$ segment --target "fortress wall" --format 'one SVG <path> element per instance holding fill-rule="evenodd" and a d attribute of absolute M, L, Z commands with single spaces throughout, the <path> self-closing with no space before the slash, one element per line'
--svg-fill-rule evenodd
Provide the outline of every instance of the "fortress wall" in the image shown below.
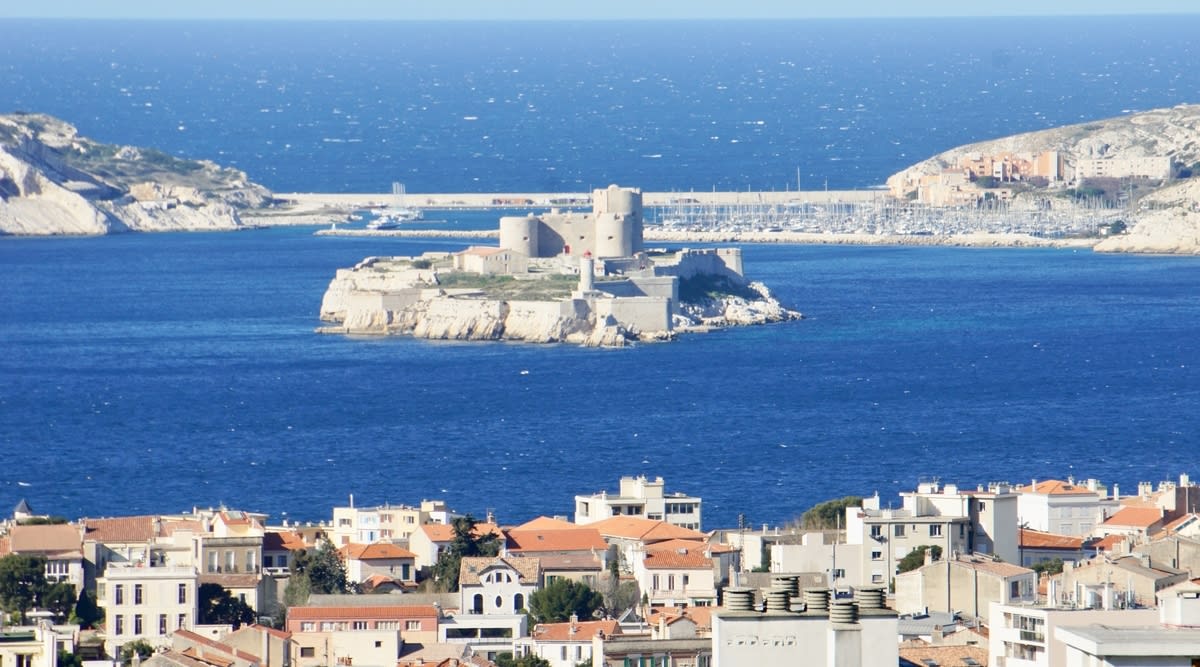
<path fill-rule="evenodd" d="M 596 289 L 617 297 L 654 297 L 667 298 L 678 302 L 678 279 L 672 276 L 662 277 L 635 277 L 622 280 L 610 281 L 604 281 L 596 284 Z"/>
<path fill-rule="evenodd" d="M 665 297 L 622 297 L 610 299 L 599 299 L 594 302 L 595 311 L 598 318 L 610 316 L 627 329 L 638 332 L 660 332 L 671 331 L 670 300 Z"/>
<path fill-rule="evenodd" d="M 681 252 L 677 263 L 672 265 L 659 266 L 656 272 L 662 275 L 672 275 L 677 276 L 681 279 L 687 279 L 699 274 L 721 275 L 739 282 L 744 282 L 744 277 L 741 270 L 741 258 L 740 249 L 728 248 L 704 250 L 687 249 Z"/>
<path fill-rule="evenodd" d="M 511 250 L 522 253 L 530 258 L 539 256 L 539 234 L 541 223 L 537 216 L 530 215 L 528 216 L 506 216 L 500 218 L 499 229 L 499 246 Z"/>

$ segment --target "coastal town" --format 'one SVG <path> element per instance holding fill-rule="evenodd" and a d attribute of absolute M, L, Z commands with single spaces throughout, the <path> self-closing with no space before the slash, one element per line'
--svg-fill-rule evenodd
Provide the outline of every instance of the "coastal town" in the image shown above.
<path fill-rule="evenodd" d="M 938 480 L 919 481 L 895 500 L 872 495 L 837 497 L 811 508 L 795 508 L 796 519 L 782 526 L 706 526 L 702 495 L 669 489 L 664 478 L 621 477 L 615 490 L 580 491 L 572 507 L 546 507 L 546 514 L 516 523 L 500 515 L 460 513 L 439 500 L 409 498 L 364 508 L 350 497 L 324 520 L 299 522 L 232 507 L 196 508 L 181 513 L 66 519 L 20 500 L 0 528 L 0 599 L 7 617 L 0 638 L 0 664 L 28 667 L 135 664 L 163 667 L 331 667 L 661 665 L 696 667 L 762 664 L 861 665 L 979 665 L 1190 664 L 1200 647 L 1200 488 L 1184 473 L 1178 480 L 1140 483 L 1128 492 L 1095 479 L 1041 479 L 962 486 Z"/>

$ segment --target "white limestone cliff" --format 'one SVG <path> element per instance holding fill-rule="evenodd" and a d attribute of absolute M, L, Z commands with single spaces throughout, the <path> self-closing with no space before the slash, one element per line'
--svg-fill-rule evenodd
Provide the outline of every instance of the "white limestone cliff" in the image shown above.
<path fill-rule="evenodd" d="M 79 136 L 74 127 L 58 119 L 40 114 L 0 114 L 0 234 L 25 235 L 90 235 L 129 231 L 229 230 L 244 227 L 240 211 L 261 209 L 270 202 L 270 192 L 247 181 L 243 173 L 203 161 L 183 160 L 149 149 L 101 144 Z"/>

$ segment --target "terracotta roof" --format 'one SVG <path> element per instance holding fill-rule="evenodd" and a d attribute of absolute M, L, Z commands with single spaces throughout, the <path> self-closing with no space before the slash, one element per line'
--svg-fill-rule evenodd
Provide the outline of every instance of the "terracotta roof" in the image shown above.
<path fill-rule="evenodd" d="M 460 565 L 459 585 L 480 585 L 480 575 L 491 568 L 510 568 L 516 571 L 520 583 L 537 585 L 540 571 L 540 559 L 528 557 L 462 557 Z"/>
<path fill-rule="evenodd" d="M 1089 547 L 1098 551 L 1111 552 L 1116 548 L 1129 540 L 1127 535 L 1113 534 L 1088 543 Z"/>
<path fill-rule="evenodd" d="M 688 549 L 653 551 L 647 551 L 643 565 L 648 569 L 712 569 L 713 565 L 711 557 L 705 555 L 703 545 L 698 548 Z"/>
<path fill-rule="evenodd" d="M 1162 520 L 1162 512 L 1159 508 L 1125 507 L 1114 514 L 1102 523 L 1103 525 L 1114 526 L 1125 526 L 1145 529 L 1150 527 Z"/>
<path fill-rule="evenodd" d="M 447 524 L 438 524 L 422 524 L 421 529 L 432 542 L 450 542 L 453 538 L 454 532 L 452 526 Z M 478 536 L 489 534 L 494 534 L 501 538 L 504 538 L 498 526 L 490 523 L 477 523 L 471 534 Z"/>
<path fill-rule="evenodd" d="M 632 539 L 639 539 L 647 543 L 675 539 L 685 539 L 704 540 L 708 537 L 704 533 L 672 525 L 662 521 L 645 519 L 634 517 L 614 517 L 587 525 L 598 530 L 602 536 Z"/>
<path fill-rule="evenodd" d="M 1099 495 L 1096 491 L 1090 490 L 1086 487 L 1060 480 L 1046 480 L 1037 483 L 1035 488 L 1033 485 L 1026 485 L 1019 488 L 1019 491 L 1023 493 L 1034 493 L 1042 495 Z"/>
<path fill-rule="evenodd" d="M 928 665 L 935 664 L 939 667 L 961 667 L 984 666 L 988 665 L 988 650 L 981 646 L 930 645 L 921 647 L 915 646 L 900 646 L 899 651 L 900 665 L 908 663 L 922 667 Z"/>
<path fill-rule="evenodd" d="M 269 531 L 264 534 L 263 547 L 264 551 L 293 551 L 307 548 L 311 545 L 306 544 L 302 536 L 296 532 L 288 531 Z"/>
<path fill-rule="evenodd" d="M 248 514 L 240 510 L 221 510 L 218 515 L 222 522 L 228 525 L 258 526 L 258 522 Z"/>
<path fill-rule="evenodd" d="M 189 647 L 178 653 L 182 657 L 193 660 L 197 662 L 215 667 L 231 667 L 235 664 L 235 660 L 218 654 L 216 655 L 212 654 L 210 650 L 205 652 L 202 648 L 194 647 Z"/>
<path fill-rule="evenodd" d="M 178 638 L 191 643 L 232 656 L 259 663 L 260 659 L 258 655 L 239 649 L 197 633 L 184 629 L 177 629 L 173 634 Z M 202 654 L 196 653 L 190 654 L 186 651 L 195 651 L 195 648 L 188 648 L 183 654 L 192 656 L 208 662 L 212 656 L 206 653 Z"/>
<path fill-rule="evenodd" d="M 288 620 L 392 620 L 410 618 L 436 618 L 438 614 L 437 608 L 431 605 L 381 605 L 375 606 L 317 606 L 289 607 L 288 612 Z M 376 597 L 389 597 L 387 596 L 372 596 Z"/>
<path fill-rule="evenodd" d="M 621 634 L 620 626 L 618 620 L 599 620 L 597 621 L 588 621 L 542 624 L 536 625 L 531 633 L 531 638 L 537 641 L 555 642 L 578 641 L 591 641 L 597 632 L 603 632 L 606 637 Z"/>
<path fill-rule="evenodd" d="M 1178 518 L 1163 526 L 1163 530 L 1168 533 L 1173 533 L 1196 522 L 1200 518 L 1200 514 L 1192 513 L 1188 513 Z"/>
<path fill-rule="evenodd" d="M 357 544 L 352 543 L 342 547 L 339 551 L 345 559 L 364 560 L 407 559 L 414 559 L 416 554 L 397 545 L 389 543 Z"/>
<path fill-rule="evenodd" d="M 1019 530 L 1020 540 L 1020 546 L 1026 548 L 1079 550 L 1083 548 L 1084 538 L 1069 536 L 1022 528 Z"/>
<path fill-rule="evenodd" d="M 695 622 L 699 629 L 712 629 L 712 612 L 715 607 L 701 606 L 695 607 L 664 607 L 652 608 L 648 621 L 650 625 L 657 625 L 660 619 L 665 619 L 668 625 L 683 618 L 688 618 Z"/>
<path fill-rule="evenodd" d="M 551 530 L 585 528 L 589 526 L 581 526 L 562 519 L 541 516 L 509 530 L 513 531 L 540 530 Z"/>
<path fill-rule="evenodd" d="M 162 531 L 165 536 L 173 535 L 177 531 L 189 531 L 199 534 L 204 532 L 203 525 L 199 520 L 189 519 L 164 519 L 162 523 Z"/>
<path fill-rule="evenodd" d="M 510 530 L 507 534 L 509 550 L 516 551 L 536 552 L 543 551 L 575 551 L 606 550 L 608 545 L 598 531 L 593 528 L 584 527 L 569 529 L 552 529 Z"/>
<path fill-rule="evenodd" d="M 738 549 L 724 544 L 707 542 L 699 542 L 695 540 L 677 539 L 673 539 L 646 545 L 646 551 L 663 551 L 683 549 L 694 550 L 705 550 L 712 554 L 718 554 L 732 552 Z"/>
<path fill-rule="evenodd" d="M 77 552 L 82 556 L 82 539 L 80 527 L 69 524 L 56 524 L 52 525 L 17 525 L 12 527 L 9 535 L 11 552 L 16 553 L 52 553 Z"/>
<path fill-rule="evenodd" d="M 142 516 L 108 518 L 84 519 L 85 532 L 83 537 L 84 541 L 92 541 L 100 543 L 143 543 L 151 541 L 156 537 L 155 522 L 156 517 L 148 515 Z"/>

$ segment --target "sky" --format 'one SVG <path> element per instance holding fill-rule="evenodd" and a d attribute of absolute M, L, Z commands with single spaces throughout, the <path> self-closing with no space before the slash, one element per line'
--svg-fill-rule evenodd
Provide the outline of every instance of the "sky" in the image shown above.
<path fill-rule="evenodd" d="M 1008 0 L 1004 2 L 964 2 L 960 0 L 842 0 L 838 2 L 802 2 L 792 0 L 530 0 L 277 0 L 44 0 L 37 2 L 4 2 L 0 8 L 0 18 L 216 19 L 375 20 L 525 20 L 770 19 L 977 16 L 1200 13 L 1200 4 L 1192 0 Z"/>

